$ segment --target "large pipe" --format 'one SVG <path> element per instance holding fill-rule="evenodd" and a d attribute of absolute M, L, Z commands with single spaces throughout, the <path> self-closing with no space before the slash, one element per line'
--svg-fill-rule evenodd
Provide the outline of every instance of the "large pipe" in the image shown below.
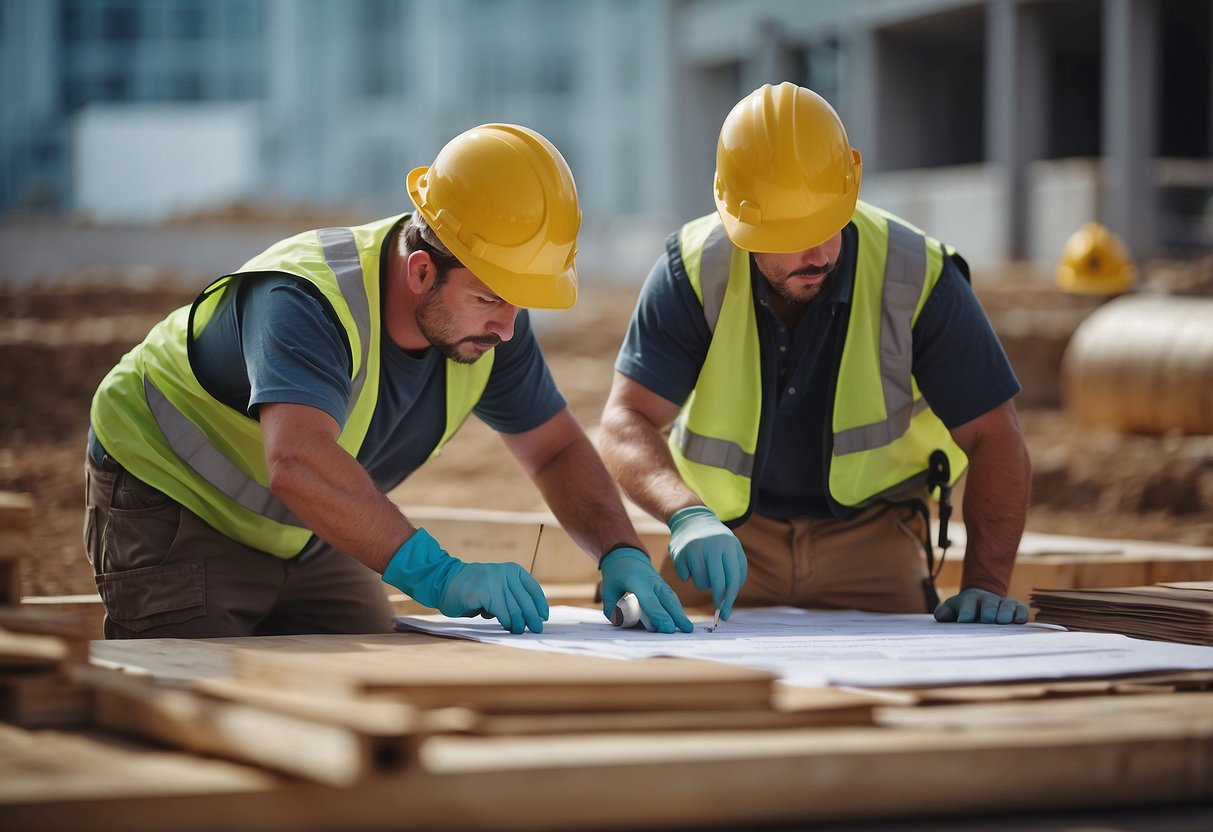
<path fill-rule="evenodd" d="M 1177 429 L 1187 434 L 1213 434 L 1213 298 L 1176 296 L 1126 295 L 1109 302 L 1082 321 L 1068 344 L 1062 363 L 1063 406 L 1083 424 L 1106 427 L 1116 431 L 1158 434 Z"/>

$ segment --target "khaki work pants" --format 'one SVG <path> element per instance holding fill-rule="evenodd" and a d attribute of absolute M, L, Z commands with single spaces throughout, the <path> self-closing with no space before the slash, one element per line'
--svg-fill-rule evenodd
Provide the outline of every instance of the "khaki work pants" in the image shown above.
<path fill-rule="evenodd" d="M 923 546 L 924 521 L 920 514 L 908 505 L 877 504 L 850 521 L 813 517 L 780 520 L 754 515 L 735 530 L 748 559 L 748 577 L 739 594 L 736 606 L 782 606 L 843 609 L 893 613 L 930 613 L 922 581 L 928 576 Z M 711 591 L 699 590 L 678 578 L 671 561 L 667 559 L 660 571 L 685 605 L 711 609 Z"/>
<path fill-rule="evenodd" d="M 136 479 L 107 455 L 100 466 L 86 454 L 86 506 L 84 544 L 105 609 L 104 632 L 106 638 L 193 638 L 316 633 L 390 633 L 394 620 L 385 585 L 374 571 L 317 539 L 297 557 L 286 561 L 242 545 L 225 536 L 161 492 Z"/>

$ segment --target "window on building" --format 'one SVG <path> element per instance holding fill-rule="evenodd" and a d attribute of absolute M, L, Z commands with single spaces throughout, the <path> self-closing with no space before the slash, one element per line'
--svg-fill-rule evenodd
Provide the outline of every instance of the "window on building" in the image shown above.
<path fill-rule="evenodd" d="M 404 7 L 395 0 L 362 0 L 357 6 L 356 24 L 359 30 L 359 40 L 360 46 L 356 75 L 359 94 L 371 97 L 395 95 L 403 91 L 405 50 L 403 32 Z"/>
<path fill-rule="evenodd" d="M 876 39 L 877 61 L 876 140 L 882 169 L 899 169 L 961 165 L 982 162 L 985 157 L 985 52 L 984 47 L 985 7 L 959 9 L 920 18 L 879 31 Z"/>
<path fill-rule="evenodd" d="M 207 19 L 204 9 L 196 3 L 183 3 L 179 2 L 171 8 L 170 24 L 172 33 L 177 39 L 186 40 L 201 40 L 207 36 Z"/>
<path fill-rule="evenodd" d="M 138 10 L 131 4 L 112 4 L 103 10 L 101 20 L 101 31 L 103 39 L 114 42 L 127 43 L 135 41 L 139 36 L 140 32 Z"/>

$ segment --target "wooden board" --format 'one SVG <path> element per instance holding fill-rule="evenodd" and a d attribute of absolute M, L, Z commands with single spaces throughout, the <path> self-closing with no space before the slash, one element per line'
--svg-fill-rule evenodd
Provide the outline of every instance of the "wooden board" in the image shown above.
<path fill-rule="evenodd" d="M 772 673 L 699 660 L 653 658 L 639 661 L 604 660 L 594 657 L 534 651 L 412 634 L 361 636 L 296 636 L 262 640 L 265 646 L 235 651 L 230 658 L 233 677 L 279 685 L 301 685 L 392 697 L 423 708 L 458 705 L 486 713 L 544 713 L 645 711 L 664 701 L 680 701 L 689 697 L 704 709 L 769 709 L 775 678 Z"/>
<path fill-rule="evenodd" d="M 112 741 L 0 730 L 0 829 L 187 832 L 218 829 L 300 832 L 418 828 L 453 830 L 565 830 L 613 828 L 743 828 L 978 815 L 989 822 L 1014 812 L 1150 805 L 1173 806 L 1213 802 L 1213 693 L 1158 697 L 1138 719 L 1142 697 L 1127 697 L 1115 707 L 1038 711 L 1036 705 L 984 706 L 981 712 L 931 707 L 925 724 L 863 728 L 719 732 L 708 735 L 627 733 L 513 738 L 443 737 L 427 740 L 421 751 L 422 768 L 376 777 L 344 790 L 287 781 L 249 769 L 165 752 L 116 747 Z"/>
<path fill-rule="evenodd" d="M 78 674 L 93 692 L 95 725 L 99 728 L 140 737 L 190 751 L 246 762 L 330 785 L 346 786 L 368 777 L 372 772 L 398 770 L 413 764 L 416 756 L 415 721 L 406 717 L 391 725 L 381 717 L 372 732 L 355 729 L 353 719 L 319 718 L 317 711 L 323 703 L 314 701 L 311 712 L 301 716 L 301 707 L 283 698 L 277 706 L 267 704 L 268 696 L 257 701 L 224 699 L 190 691 L 160 687 L 153 680 L 97 669 Z M 364 726 L 370 718 L 364 713 L 361 722 Z"/>

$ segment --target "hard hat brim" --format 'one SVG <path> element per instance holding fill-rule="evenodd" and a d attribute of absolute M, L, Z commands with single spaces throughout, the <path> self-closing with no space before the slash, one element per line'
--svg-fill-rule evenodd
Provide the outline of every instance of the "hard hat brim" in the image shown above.
<path fill-rule="evenodd" d="M 729 212 L 723 201 L 716 199 L 717 211 L 725 231 L 733 245 L 745 251 L 756 253 L 794 253 L 804 251 L 823 244 L 844 228 L 854 215 L 858 192 L 857 187 L 848 198 L 841 199 L 812 217 L 797 218 L 754 225 L 743 222 Z"/>

